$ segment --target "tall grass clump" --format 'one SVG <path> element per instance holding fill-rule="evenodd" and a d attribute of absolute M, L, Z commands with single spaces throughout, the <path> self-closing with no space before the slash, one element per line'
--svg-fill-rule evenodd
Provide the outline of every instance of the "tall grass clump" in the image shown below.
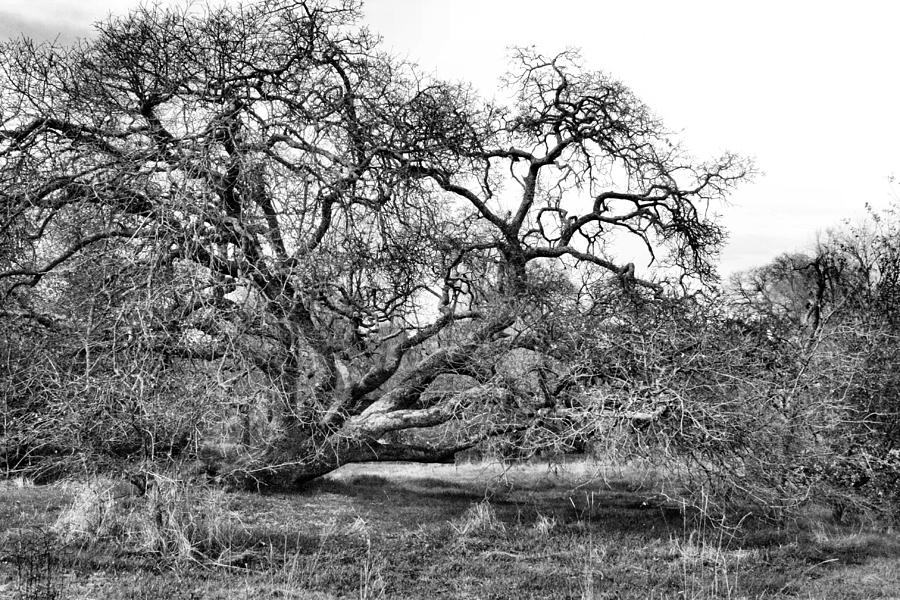
<path fill-rule="evenodd" d="M 506 529 L 504 524 L 489 501 L 485 499 L 470 506 L 459 520 L 451 524 L 457 535 L 461 537 L 481 533 L 504 533 Z"/>
<path fill-rule="evenodd" d="M 111 543 L 131 550 L 156 554 L 178 561 L 189 560 L 207 560 L 222 561 L 240 550 L 245 531 L 237 515 L 228 508 L 226 495 L 223 491 L 198 482 L 160 475 L 153 475 L 143 493 L 127 484 L 118 484 L 102 479 L 75 485 L 72 503 L 57 517 L 54 529 L 67 541 L 86 544 Z"/>

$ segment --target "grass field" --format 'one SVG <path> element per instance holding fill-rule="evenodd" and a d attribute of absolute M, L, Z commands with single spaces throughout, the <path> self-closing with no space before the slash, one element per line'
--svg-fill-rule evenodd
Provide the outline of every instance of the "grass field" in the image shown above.
<path fill-rule="evenodd" d="M 392 598 L 524 599 L 529 598 L 818 598 L 841 599 L 900 598 L 900 535 L 888 529 L 838 526 L 822 516 L 779 527 L 747 519 L 739 532 L 728 532 L 661 504 L 652 496 L 652 473 L 597 468 L 582 462 L 559 467 L 537 464 L 518 466 L 354 465 L 340 470 L 300 494 L 225 494 L 219 503 L 197 508 L 214 512 L 207 522 L 228 518 L 233 525 L 227 547 L 200 559 L 177 561 L 110 536 L 66 541 L 53 527 L 76 495 L 73 486 L 34 487 L 13 482 L 0 483 L 0 599 L 121 599 Z"/>

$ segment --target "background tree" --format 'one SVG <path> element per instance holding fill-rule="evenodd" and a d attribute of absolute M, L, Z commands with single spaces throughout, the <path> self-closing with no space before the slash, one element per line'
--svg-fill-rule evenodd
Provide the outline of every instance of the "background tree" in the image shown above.
<path fill-rule="evenodd" d="M 896 277 L 898 255 L 895 216 L 891 213 L 873 215 L 866 221 L 831 231 L 821 237 L 812 253 L 779 256 L 773 263 L 734 278 L 737 313 L 744 322 L 764 329 L 770 339 L 777 339 L 784 349 L 778 364 L 781 370 L 796 373 L 780 395 L 804 415 L 799 427 L 808 431 L 794 453 L 791 472 L 784 475 L 785 481 L 804 490 L 815 488 L 817 497 L 831 497 L 840 510 L 850 504 L 881 508 L 895 506 L 900 476 L 898 381 L 895 365 L 898 349 Z"/>
<path fill-rule="evenodd" d="M 145 423 L 167 423 L 163 455 L 176 455 L 219 432 L 229 442 L 207 457 L 211 469 L 242 481 L 294 486 L 348 462 L 375 460 L 445 460 L 485 440 L 538 431 L 569 435 L 574 414 L 606 409 L 578 402 L 581 380 L 561 372 L 551 394 L 520 388 L 504 373 L 503 360 L 523 348 L 547 360 L 596 333 L 579 326 L 567 327 L 565 344 L 558 341 L 560 323 L 573 324 L 595 305 L 582 292 L 602 278 L 633 300 L 649 302 L 681 289 L 679 277 L 709 278 L 722 233 L 706 209 L 750 173 L 748 165 L 732 154 L 704 164 L 691 160 L 648 109 L 620 82 L 581 67 L 573 52 L 548 58 L 527 49 L 516 53 L 507 85 L 516 98 L 511 107 L 484 102 L 466 87 L 431 80 L 380 52 L 376 38 L 357 26 L 357 3 L 269 1 L 207 10 L 146 8 L 98 25 L 95 39 L 64 48 L 16 41 L 0 48 L 0 171 L 3 325 L 19 339 L 38 331 L 59 341 L 59 352 L 43 371 L 13 360 L 8 377 L 31 395 L 36 387 L 21 374 L 59 382 L 38 410 L 55 427 L 63 421 L 83 434 L 86 411 L 133 423 L 114 455 L 158 455 L 158 436 Z M 635 237 L 663 269 L 648 277 L 615 256 L 625 236 Z M 190 420 L 164 419 L 147 408 L 179 410 L 191 398 Z M 238 443 L 222 420 L 244 419 Z M 110 407 L 128 397 L 127 410 Z M 65 409 L 82 416 L 64 420 Z"/>

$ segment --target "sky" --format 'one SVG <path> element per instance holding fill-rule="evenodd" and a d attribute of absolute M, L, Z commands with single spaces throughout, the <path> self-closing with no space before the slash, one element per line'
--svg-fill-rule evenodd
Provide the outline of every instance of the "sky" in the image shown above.
<path fill-rule="evenodd" d="M 753 158 L 760 173 L 753 183 L 742 186 L 718 211 L 731 235 L 720 262 L 723 275 L 762 264 L 780 253 L 810 247 L 820 233 L 847 220 L 861 220 L 868 204 L 881 209 L 900 196 L 900 188 L 890 181 L 900 170 L 900 80 L 895 68 L 900 2 L 861 0 L 853 3 L 816 0 L 725 2 L 718 0 L 572 0 L 553 2 L 533 0 L 369 0 L 363 8 L 367 25 L 382 36 L 386 47 L 397 56 L 418 63 L 422 69 L 446 79 L 468 81 L 489 98 L 495 94 L 511 46 L 533 46 L 547 54 L 580 47 L 585 67 L 603 70 L 625 83 L 652 109 L 698 158 L 712 157 L 728 150 Z M 137 0 L 0 0 L 0 37 L 24 35 L 63 42 L 91 34 L 91 22 L 110 13 L 125 13 Z"/>

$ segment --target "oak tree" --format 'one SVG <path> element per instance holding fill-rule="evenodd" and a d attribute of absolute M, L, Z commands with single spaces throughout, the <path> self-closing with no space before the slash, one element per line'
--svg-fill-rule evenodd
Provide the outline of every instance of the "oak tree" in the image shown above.
<path fill-rule="evenodd" d="M 17 391 L 36 389 L 31 375 L 44 368 L 42 409 L 62 423 L 61 411 L 90 404 L 95 424 L 120 414 L 117 455 L 127 456 L 167 438 L 166 456 L 186 452 L 193 438 L 227 437 L 211 459 L 219 473 L 246 482 L 293 487 L 348 462 L 392 460 L 441 461 L 492 439 L 551 445 L 575 418 L 656 419 L 663 411 L 599 409 L 565 361 L 589 332 L 575 324 L 598 300 L 597 289 L 616 289 L 633 303 L 683 292 L 688 278 L 710 279 L 723 234 L 709 208 L 752 172 L 749 164 L 730 153 L 709 162 L 694 161 L 630 89 L 602 72 L 585 69 L 573 51 L 547 57 L 527 48 L 514 53 L 504 87 L 509 103 L 484 101 L 468 86 L 436 80 L 389 56 L 359 23 L 360 7 L 352 0 L 268 1 L 207 9 L 146 7 L 98 24 L 94 37 L 66 47 L 17 40 L 0 46 L 0 296 L 9 357 L 40 332 L 57 343 L 41 366 L 28 357 L 4 376 Z M 206 419 L 215 407 L 227 415 L 244 414 L 244 434 L 235 439 Z M 83 440 L 88 423 L 68 421 L 72 440 Z"/>

